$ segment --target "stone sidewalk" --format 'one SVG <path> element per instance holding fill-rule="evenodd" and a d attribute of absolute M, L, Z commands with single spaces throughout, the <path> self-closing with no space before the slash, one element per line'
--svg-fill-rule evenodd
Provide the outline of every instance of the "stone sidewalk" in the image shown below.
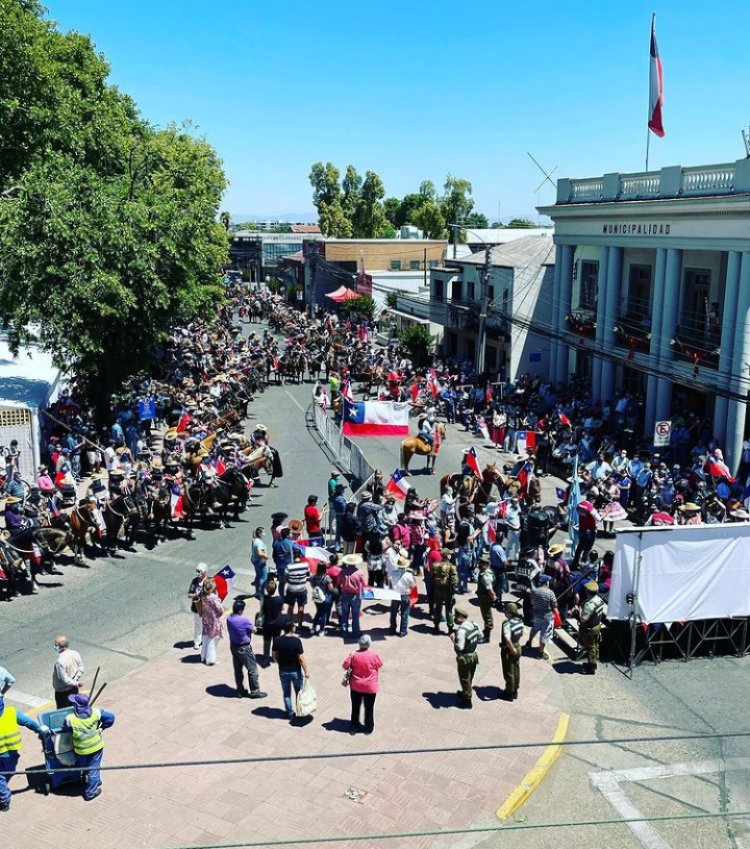
<path fill-rule="evenodd" d="M 443 829 L 497 824 L 496 809 L 541 754 L 540 748 L 418 755 L 390 754 L 385 750 L 550 740 L 556 726 L 561 702 L 560 681 L 547 662 L 524 656 L 520 699 L 510 704 L 498 699 L 501 677 L 498 646 L 500 613 L 491 645 L 481 645 L 473 711 L 457 707 L 457 679 L 452 645 L 446 635 L 434 636 L 423 609 L 416 608 L 406 639 L 389 636 L 385 606 L 372 602 L 365 605 L 362 624 L 384 661 L 373 736 L 348 736 L 349 696 L 341 684 L 341 663 L 354 646 L 333 635 L 304 640 L 319 707 L 307 726 L 285 721 L 276 667 L 261 671 L 261 684 L 270 696 L 261 702 L 235 698 L 228 643 L 220 644 L 220 663 L 211 668 L 201 665 L 189 641 L 193 622 L 185 616 L 185 643 L 107 687 L 99 705 L 117 714 L 116 726 L 106 731 L 105 765 L 301 754 L 337 754 L 330 758 L 253 764 L 203 766 L 103 772 L 103 794 L 91 804 L 65 790 L 46 798 L 26 789 L 23 777 L 13 778 L 15 793 L 11 811 L 2 818 L 3 844 L 22 848 L 58 849 L 62 843 L 81 849 L 135 849 L 269 840 Z M 472 846 L 481 836 L 402 839 L 398 844 L 409 847 Z M 38 743 L 25 731 L 21 769 L 39 764 Z M 258 603 L 251 599 L 247 611 L 253 616 Z"/>

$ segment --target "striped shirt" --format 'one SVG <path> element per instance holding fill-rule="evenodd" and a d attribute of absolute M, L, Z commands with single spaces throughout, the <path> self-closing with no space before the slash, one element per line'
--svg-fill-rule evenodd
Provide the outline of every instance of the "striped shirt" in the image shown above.
<path fill-rule="evenodd" d="M 286 591 L 293 593 L 301 593 L 305 591 L 307 581 L 310 576 L 310 571 L 309 564 L 303 560 L 298 562 L 294 562 L 288 565 L 286 571 Z"/>
<path fill-rule="evenodd" d="M 556 604 L 556 597 L 553 591 L 547 587 L 543 586 L 532 589 L 531 594 L 531 598 L 532 614 L 534 619 L 552 618 L 552 611 Z"/>

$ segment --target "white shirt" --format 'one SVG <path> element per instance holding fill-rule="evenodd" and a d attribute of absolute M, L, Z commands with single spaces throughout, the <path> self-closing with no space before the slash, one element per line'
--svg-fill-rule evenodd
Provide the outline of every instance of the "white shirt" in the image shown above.
<path fill-rule="evenodd" d="M 119 463 L 117 458 L 117 454 L 112 446 L 108 446 L 103 453 L 106 470 L 109 472 L 119 467 Z"/>
<path fill-rule="evenodd" d="M 407 569 L 399 576 L 400 568 L 396 568 L 389 576 L 389 580 L 391 584 L 391 588 L 401 595 L 409 595 L 411 591 L 417 584 L 416 579 L 411 570 Z"/>

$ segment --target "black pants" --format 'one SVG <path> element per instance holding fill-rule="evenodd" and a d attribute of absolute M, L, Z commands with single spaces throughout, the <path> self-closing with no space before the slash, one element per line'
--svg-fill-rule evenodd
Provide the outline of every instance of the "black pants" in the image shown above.
<path fill-rule="evenodd" d="M 56 707 L 59 709 L 72 707 L 69 698 L 71 695 L 75 695 L 79 693 L 79 689 L 77 686 L 76 688 L 64 691 L 55 691 L 55 697 Z"/>
<path fill-rule="evenodd" d="M 360 726 L 359 720 L 362 704 L 364 701 L 364 711 L 365 715 L 364 728 L 371 731 L 374 727 L 374 705 L 376 697 L 376 693 L 361 693 L 350 689 L 351 705 L 352 705 L 351 716 L 351 722 L 353 726 Z"/>
<path fill-rule="evenodd" d="M 255 657 L 251 646 L 249 645 L 230 645 L 234 670 L 234 674 L 237 690 L 241 692 L 245 690 L 244 683 L 244 670 L 247 669 L 250 687 L 250 692 L 255 693 L 259 691 L 259 686 L 258 669 Z"/>

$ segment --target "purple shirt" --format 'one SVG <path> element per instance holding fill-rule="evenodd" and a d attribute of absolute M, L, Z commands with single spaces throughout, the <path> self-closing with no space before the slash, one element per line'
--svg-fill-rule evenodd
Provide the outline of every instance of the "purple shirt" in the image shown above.
<path fill-rule="evenodd" d="M 230 643 L 232 645 L 249 645 L 251 642 L 251 636 L 254 630 L 254 625 L 248 618 L 243 615 L 237 614 L 230 614 L 227 618 L 227 627 Z"/>

